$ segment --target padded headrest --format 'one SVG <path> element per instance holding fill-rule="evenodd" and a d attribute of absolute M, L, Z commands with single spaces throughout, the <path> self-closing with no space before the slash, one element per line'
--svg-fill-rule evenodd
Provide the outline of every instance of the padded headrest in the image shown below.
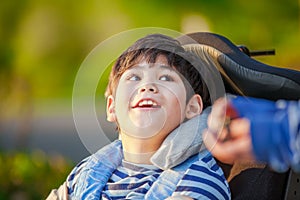
<path fill-rule="evenodd" d="M 216 34 L 205 32 L 196 32 L 179 37 L 178 40 L 187 50 L 191 51 L 201 58 L 205 57 L 204 59 L 210 59 L 217 64 L 216 65 L 223 79 L 226 91 L 230 93 L 272 100 L 283 99 L 296 100 L 300 99 L 300 73 L 299 71 L 271 66 L 257 61 L 248 56 L 229 40 L 222 36 Z"/>

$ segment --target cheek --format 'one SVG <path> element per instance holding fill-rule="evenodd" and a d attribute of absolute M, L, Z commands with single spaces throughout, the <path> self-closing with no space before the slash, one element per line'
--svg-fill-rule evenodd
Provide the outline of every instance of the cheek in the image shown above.
<path fill-rule="evenodd" d="M 126 98 L 125 93 L 123 88 L 119 87 L 118 87 L 116 91 L 115 100 L 115 111 L 117 116 L 120 116 L 120 111 L 122 112 L 124 110 L 126 110 L 121 108 L 123 107 L 124 109 L 125 104 L 123 104 L 127 101 Z"/>
<path fill-rule="evenodd" d="M 133 98 L 134 94 L 134 86 L 131 87 L 119 86 L 117 89 L 116 93 L 115 104 L 116 109 L 117 117 L 121 115 L 120 114 L 125 115 L 129 114 L 127 113 L 130 106 L 131 99 Z"/>
<path fill-rule="evenodd" d="M 172 117 L 177 116 L 181 118 L 181 121 L 183 117 L 184 119 L 185 113 L 186 101 L 186 97 L 185 93 L 180 92 L 182 93 L 174 93 L 169 95 L 173 97 L 169 99 L 168 103 L 170 112 L 169 116 Z"/>
<path fill-rule="evenodd" d="M 186 92 L 184 86 L 172 90 L 171 92 L 173 97 L 172 98 L 174 103 L 178 105 L 182 111 L 183 110 L 184 110 L 186 103 Z"/>
<path fill-rule="evenodd" d="M 130 99 L 130 95 L 131 97 L 133 92 L 132 90 L 132 87 L 128 87 L 122 86 L 121 85 L 117 88 L 116 93 L 116 100 L 120 102 L 128 101 Z"/>

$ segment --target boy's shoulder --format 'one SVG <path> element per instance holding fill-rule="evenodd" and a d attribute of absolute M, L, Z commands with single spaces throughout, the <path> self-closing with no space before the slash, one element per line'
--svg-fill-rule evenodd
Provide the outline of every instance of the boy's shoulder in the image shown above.
<path fill-rule="evenodd" d="M 97 182 L 100 184 L 95 184 L 99 187 L 103 186 L 103 184 L 107 182 L 109 177 L 112 173 L 120 164 L 123 158 L 121 141 L 117 140 L 100 149 L 100 150 L 84 159 L 75 166 L 67 178 L 66 183 L 67 181 L 68 195 L 72 194 L 76 196 L 84 193 L 82 186 L 86 183 L 93 183 Z M 95 187 L 95 191 L 97 190 Z"/>
<path fill-rule="evenodd" d="M 210 152 L 206 149 L 203 150 L 191 156 L 181 163 L 173 168 L 176 171 L 185 171 L 189 169 L 190 168 L 194 168 L 191 166 L 201 166 L 210 170 L 216 171 L 218 170 L 217 167 L 218 165 L 215 159 Z"/>
<path fill-rule="evenodd" d="M 75 166 L 74 170 L 78 170 L 82 168 L 87 168 L 85 167 L 93 168 L 97 166 L 98 165 L 114 166 L 118 166 L 120 163 L 123 155 L 122 150 L 122 144 L 120 140 L 116 140 L 111 143 L 98 150 L 97 152 L 85 158 Z"/>
<path fill-rule="evenodd" d="M 184 195 L 187 191 L 191 194 L 194 199 L 202 199 L 204 196 L 210 199 L 230 199 L 230 192 L 229 185 L 226 179 L 223 171 L 209 151 L 205 150 L 198 153 L 188 159 L 181 164 L 175 167 L 174 170 L 178 171 L 182 171 L 182 177 L 178 184 L 175 193 L 172 195 Z"/>

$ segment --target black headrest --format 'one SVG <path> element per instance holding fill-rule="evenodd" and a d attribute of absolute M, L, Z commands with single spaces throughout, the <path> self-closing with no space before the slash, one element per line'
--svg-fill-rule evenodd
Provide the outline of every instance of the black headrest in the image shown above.
<path fill-rule="evenodd" d="M 271 66 L 257 61 L 248 56 L 229 40 L 221 35 L 205 32 L 196 32 L 179 37 L 178 40 L 183 46 L 194 52 L 200 48 L 208 54 L 220 64 L 222 72 L 221 74 L 223 78 L 226 91 L 235 94 L 242 94 L 246 96 L 269 99 L 271 100 L 284 99 L 296 100 L 300 99 L 300 73 L 299 71 Z M 192 45 L 192 49 L 188 47 Z"/>

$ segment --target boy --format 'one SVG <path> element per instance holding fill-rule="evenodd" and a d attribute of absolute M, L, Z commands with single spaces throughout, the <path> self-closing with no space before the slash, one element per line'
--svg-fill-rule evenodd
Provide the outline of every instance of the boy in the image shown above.
<path fill-rule="evenodd" d="M 105 147 L 84 160 L 75 167 L 64 184 L 56 191 L 52 191 L 49 197 L 62 195 L 61 199 L 174 199 L 230 199 L 230 190 L 222 171 L 213 158 L 206 150 L 200 151 L 194 143 L 186 145 L 186 143 L 199 139 L 198 135 L 200 131 L 198 125 L 199 121 L 195 121 L 205 108 L 211 104 L 208 89 L 196 68 L 191 65 L 196 59 L 183 49 L 177 41 L 167 36 L 157 34 L 153 34 L 140 39 L 125 51 L 117 60 L 112 69 L 106 93 L 107 103 L 107 117 L 108 121 L 117 123 L 120 139 Z"/>

